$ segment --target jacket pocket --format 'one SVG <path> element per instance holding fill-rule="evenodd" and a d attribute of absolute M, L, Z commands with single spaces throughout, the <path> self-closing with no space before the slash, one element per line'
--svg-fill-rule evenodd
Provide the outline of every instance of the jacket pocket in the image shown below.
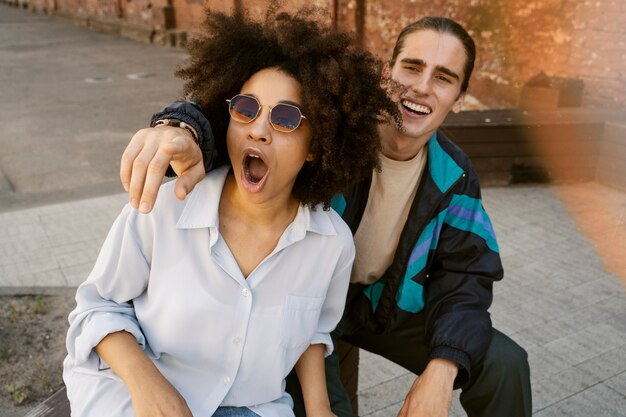
<path fill-rule="evenodd" d="M 306 348 L 317 330 L 320 315 L 325 297 L 308 297 L 304 296 L 288 295 L 283 310 L 280 345 L 287 349 Z"/>

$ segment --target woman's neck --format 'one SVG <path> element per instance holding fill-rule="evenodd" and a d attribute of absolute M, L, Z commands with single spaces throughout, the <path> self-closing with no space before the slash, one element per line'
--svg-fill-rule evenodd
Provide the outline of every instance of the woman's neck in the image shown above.
<path fill-rule="evenodd" d="M 297 213 L 299 203 L 292 195 L 280 196 L 269 201 L 260 203 L 255 203 L 245 199 L 237 186 L 236 180 L 233 175 L 228 175 L 225 182 L 221 197 L 219 212 L 221 217 L 237 218 L 238 221 L 264 229 L 278 226 L 284 228 L 293 221 Z"/>
<path fill-rule="evenodd" d="M 253 203 L 243 197 L 239 190 L 234 175 L 228 175 L 222 193 L 219 206 L 219 223 L 220 233 L 234 257 L 244 277 L 248 276 L 263 260 L 273 252 L 285 230 L 296 216 L 299 205 L 298 201 L 290 195 L 285 198 L 276 198 L 271 201 L 258 204 Z"/>

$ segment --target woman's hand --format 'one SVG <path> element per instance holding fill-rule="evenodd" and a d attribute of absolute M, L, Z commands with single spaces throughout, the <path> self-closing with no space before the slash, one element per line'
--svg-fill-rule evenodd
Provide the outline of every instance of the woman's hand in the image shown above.
<path fill-rule="evenodd" d="M 184 399 L 162 374 L 138 344 L 134 336 L 124 330 L 106 335 L 94 349 L 126 385 L 130 394 L 136 417 L 193 417 Z"/>
<path fill-rule="evenodd" d="M 128 385 L 131 396 L 133 408 L 136 417 L 192 417 L 192 413 L 189 409 L 185 400 L 175 388 L 157 371 L 158 375 L 148 376 L 149 375 L 139 376 L 136 383 Z M 147 381 L 139 382 L 140 379 L 149 378 Z"/>
<path fill-rule="evenodd" d="M 337 417 L 331 410 L 330 406 L 326 407 L 322 407 L 322 408 L 309 411 L 307 409 L 307 417 Z"/>

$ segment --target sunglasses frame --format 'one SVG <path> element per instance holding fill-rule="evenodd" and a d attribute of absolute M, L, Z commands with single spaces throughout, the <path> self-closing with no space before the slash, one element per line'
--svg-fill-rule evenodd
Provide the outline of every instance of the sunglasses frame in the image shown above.
<path fill-rule="evenodd" d="M 275 106 L 271 106 L 267 105 L 270 109 L 268 117 L 269 122 L 273 129 L 277 131 L 285 133 L 289 133 L 294 131 L 299 128 L 302 123 L 302 120 L 307 118 L 302 113 L 301 109 L 294 105 L 287 103 L 279 103 Z M 240 123 L 248 124 L 256 120 L 260 116 L 261 112 L 263 106 L 256 97 L 250 95 L 244 94 L 238 94 L 231 98 L 232 99 L 227 99 L 229 115 L 230 115 L 232 119 Z M 281 128 L 277 128 L 273 122 L 271 117 L 272 111 L 276 106 L 288 106 L 296 109 L 300 115 L 300 120 L 299 118 L 297 125 L 293 129 L 287 130 Z M 252 99 L 256 101 L 258 105 L 258 109 L 254 117 L 247 121 L 243 121 L 238 119 L 232 115 L 232 109 L 231 102 L 239 97 L 244 97 Z"/>

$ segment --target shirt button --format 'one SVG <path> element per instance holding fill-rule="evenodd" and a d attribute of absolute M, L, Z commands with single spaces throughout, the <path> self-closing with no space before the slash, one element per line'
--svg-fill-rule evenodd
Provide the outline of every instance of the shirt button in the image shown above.
<path fill-rule="evenodd" d="M 241 343 L 242 339 L 239 337 L 235 337 L 234 339 L 233 337 L 233 342 L 234 344 L 238 344 Z"/>
<path fill-rule="evenodd" d="M 250 296 L 250 292 L 247 288 L 243 288 L 242 290 L 242 294 L 245 298 L 246 297 Z"/>
<path fill-rule="evenodd" d="M 231 380 L 229 377 L 225 377 L 223 380 L 224 385 L 226 385 L 230 384 Z"/>

